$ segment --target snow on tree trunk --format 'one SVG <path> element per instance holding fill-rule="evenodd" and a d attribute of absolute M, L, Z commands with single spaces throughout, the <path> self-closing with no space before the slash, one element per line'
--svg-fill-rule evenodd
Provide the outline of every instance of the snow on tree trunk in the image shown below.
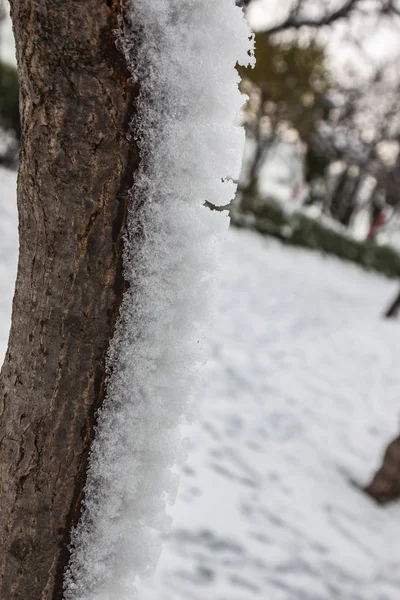
<path fill-rule="evenodd" d="M 126 4 L 126 23 L 119 39 L 134 80 L 141 83 L 136 117 L 131 126 L 132 136 L 139 141 L 141 164 L 132 189 L 124 254 L 124 275 L 130 286 L 124 297 L 115 335 L 109 351 L 107 397 L 100 414 L 89 466 L 82 519 L 73 535 L 73 551 L 66 578 L 65 599 L 70 600 L 132 600 L 136 577 L 149 574 L 156 564 L 160 550 L 159 532 L 168 530 L 169 520 L 165 514 L 166 503 L 174 500 L 178 483 L 171 468 L 183 453 L 178 426 L 183 416 L 192 413 L 192 400 L 200 364 L 204 359 L 203 340 L 212 302 L 214 278 L 223 231 L 229 226 L 227 217 L 204 207 L 205 200 L 217 205 L 227 204 L 234 196 L 235 186 L 228 178 L 239 176 L 245 132 L 238 125 L 243 98 L 239 92 L 235 63 L 246 64 L 252 61 L 250 33 L 241 11 L 232 0 L 133 0 Z"/>

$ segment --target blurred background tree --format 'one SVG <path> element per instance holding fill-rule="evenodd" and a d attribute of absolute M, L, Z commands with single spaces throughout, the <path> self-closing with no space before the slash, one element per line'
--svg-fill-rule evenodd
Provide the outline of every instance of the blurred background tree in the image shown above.
<path fill-rule="evenodd" d="M 337 224 L 360 241 L 373 242 L 381 232 L 395 226 L 400 202 L 399 183 L 400 114 L 397 107 L 400 88 L 400 78 L 397 72 L 398 56 L 382 59 L 378 52 L 366 51 L 366 41 L 382 23 L 387 28 L 399 27 L 400 6 L 396 0 L 346 0 L 330 3 L 319 0 L 290 0 L 277 10 L 278 20 L 256 32 L 256 49 L 257 65 L 254 70 L 242 69 L 243 90 L 250 96 L 246 113 L 247 149 L 235 210 L 255 218 L 285 220 L 282 211 L 303 205 L 313 205 L 313 216 L 320 214 L 329 218 L 333 227 Z M 278 177 L 279 166 L 269 169 L 273 176 L 268 182 L 265 174 L 283 143 L 290 144 L 298 149 L 297 156 L 291 160 L 292 170 L 287 177 L 288 192 L 285 203 L 277 192 L 273 179 Z M 351 60 L 339 71 L 333 68 L 327 49 L 337 27 L 341 27 Z M 249 12 L 258 0 L 241 3 Z M 301 178 L 293 171 L 296 162 L 300 162 Z"/>
<path fill-rule="evenodd" d="M 248 141 L 252 147 L 252 154 L 244 181 L 241 185 L 242 208 L 246 211 L 252 210 L 257 200 L 259 174 L 262 167 L 277 143 L 287 140 L 293 143 L 304 144 L 307 149 L 307 168 L 306 175 L 308 182 L 325 174 L 326 160 L 320 153 L 313 152 L 312 138 L 316 124 L 329 113 L 330 105 L 327 94 L 333 85 L 326 63 L 324 48 L 312 39 L 303 44 L 298 40 L 287 42 L 273 41 L 272 36 L 256 35 L 256 64 L 255 68 L 238 68 L 243 79 L 242 88 L 249 96 L 245 120 Z"/>

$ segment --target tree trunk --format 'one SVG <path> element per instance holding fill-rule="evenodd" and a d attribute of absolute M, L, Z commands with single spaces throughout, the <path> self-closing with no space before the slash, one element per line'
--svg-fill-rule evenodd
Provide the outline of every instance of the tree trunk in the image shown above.
<path fill-rule="evenodd" d="M 63 571 L 69 559 L 68 544 L 70 531 L 79 518 L 86 470 L 96 411 L 104 397 L 106 351 L 114 329 L 124 287 L 121 264 L 122 238 L 129 190 L 138 160 L 137 148 L 125 138 L 135 91 L 127 82 L 129 76 L 123 56 L 116 51 L 113 31 L 118 25 L 120 0 L 89 0 L 70 2 L 63 0 L 10 0 L 21 88 L 22 143 L 18 187 L 20 253 L 9 344 L 0 380 L 0 598 L 6 600 L 54 600 L 62 598 Z"/>
<path fill-rule="evenodd" d="M 357 201 L 359 193 L 363 183 L 361 175 L 358 175 L 349 182 L 349 186 L 347 192 L 347 197 L 340 216 L 340 222 L 347 227 L 351 227 L 350 226 L 352 219 L 357 207 Z"/>
<path fill-rule="evenodd" d="M 390 305 L 386 311 L 384 316 L 387 318 L 393 318 L 397 317 L 400 311 L 400 291 L 394 300 Z"/>
<path fill-rule="evenodd" d="M 330 205 L 330 210 L 333 217 L 344 225 L 348 226 L 356 206 L 356 200 L 358 191 L 361 184 L 361 176 L 351 177 L 349 167 L 346 167 L 342 174 L 339 175 L 338 180 L 332 194 Z"/>
<path fill-rule="evenodd" d="M 375 475 L 370 484 L 365 488 L 365 492 L 373 498 L 377 502 L 383 505 L 396 500 L 400 498 L 400 436 L 391 442 L 388 446 L 383 459 L 382 465 Z"/>
<path fill-rule="evenodd" d="M 330 199 L 329 208 L 332 216 L 336 219 L 338 218 L 338 214 L 342 200 L 348 177 L 348 167 L 346 167 L 344 171 L 339 174 L 333 188 Z"/>

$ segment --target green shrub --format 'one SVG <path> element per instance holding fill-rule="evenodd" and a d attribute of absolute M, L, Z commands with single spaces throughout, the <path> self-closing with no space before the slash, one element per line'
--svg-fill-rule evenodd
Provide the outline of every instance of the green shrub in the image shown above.
<path fill-rule="evenodd" d="M 317 249 L 325 253 L 334 255 L 357 264 L 368 270 L 373 270 L 384 274 L 390 277 L 400 278 L 400 253 L 390 246 L 355 240 L 344 231 L 336 230 L 313 218 L 301 212 L 288 213 L 275 203 L 254 201 L 254 218 L 249 221 L 245 216 L 235 212 L 231 213 L 232 224 L 240 227 L 249 226 L 264 234 L 275 237 L 286 243 L 312 249 Z"/>
<path fill-rule="evenodd" d="M 12 66 L 0 61 L 0 127 L 7 132 L 12 132 L 18 140 L 20 136 L 19 98 L 19 88 L 17 70 Z"/>

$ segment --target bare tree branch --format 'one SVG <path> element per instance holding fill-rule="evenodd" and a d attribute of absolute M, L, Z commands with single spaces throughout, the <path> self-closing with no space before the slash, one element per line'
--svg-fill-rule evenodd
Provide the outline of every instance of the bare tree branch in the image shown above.
<path fill-rule="evenodd" d="M 269 35 L 285 31 L 291 29 L 298 30 L 303 27 L 318 28 L 330 25 L 337 21 L 348 17 L 361 1 L 362 0 L 347 0 L 337 9 L 329 13 L 324 14 L 319 18 L 311 18 L 299 16 L 299 10 L 304 0 L 298 0 L 295 6 L 285 20 L 265 31 L 265 34 Z"/>
<path fill-rule="evenodd" d="M 222 212 L 227 211 L 229 212 L 231 208 L 231 202 L 225 205 L 215 205 L 209 201 L 205 201 L 203 205 L 204 206 L 208 208 L 212 211 Z"/>

